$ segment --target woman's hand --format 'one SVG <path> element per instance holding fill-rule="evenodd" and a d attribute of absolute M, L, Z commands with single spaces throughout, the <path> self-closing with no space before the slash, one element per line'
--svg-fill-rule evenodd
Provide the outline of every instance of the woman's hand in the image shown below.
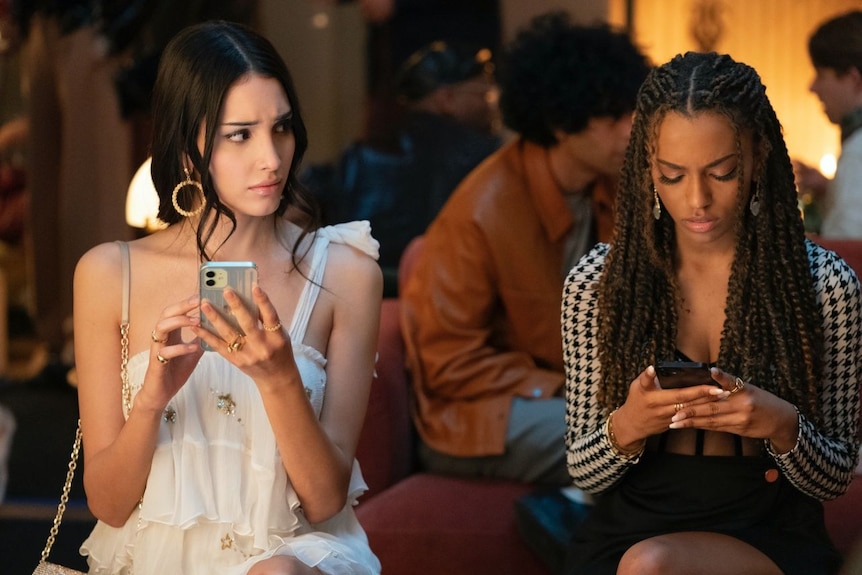
<path fill-rule="evenodd" d="M 631 383 L 625 403 L 618 409 L 613 421 L 614 435 L 620 447 L 625 449 L 634 448 L 648 437 L 666 431 L 672 423 L 676 414 L 701 406 L 707 406 L 727 398 L 731 392 L 709 384 L 673 389 L 661 389 L 654 366 L 649 366 Z"/>
<path fill-rule="evenodd" d="M 202 300 L 200 308 L 213 325 L 214 333 L 198 325 L 192 330 L 213 349 L 253 379 L 259 387 L 280 384 L 290 381 L 301 382 L 295 362 L 291 343 L 278 316 L 277 311 L 262 288 L 256 284 L 251 293 L 259 311 L 256 315 L 231 288 L 224 288 L 224 298 L 243 333 L 239 333 L 208 300 Z"/>
<path fill-rule="evenodd" d="M 165 308 L 151 333 L 151 339 L 149 364 L 143 385 L 135 400 L 136 405 L 146 405 L 160 412 L 185 383 L 201 357 L 202 351 L 197 341 L 187 342 L 182 340 L 182 328 L 194 328 L 199 325 L 199 319 L 197 315 L 198 297 L 194 296 L 184 301 Z"/>
<path fill-rule="evenodd" d="M 795 446 L 798 434 L 798 417 L 795 407 L 790 403 L 750 383 L 745 383 L 742 379 L 712 367 L 712 376 L 722 387 L 726 395 L 721 400 L 706 403 L 688 404 L 671 418 L 670 429 L 696 428 L 731 433 L 745 437 L 770 440 L 774 451 L 781 453 L 789 451 Z"/>

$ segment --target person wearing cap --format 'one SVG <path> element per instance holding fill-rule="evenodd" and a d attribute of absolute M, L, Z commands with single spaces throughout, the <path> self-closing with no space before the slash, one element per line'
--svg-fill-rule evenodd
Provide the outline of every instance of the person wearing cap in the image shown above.
<path fill-rule="evenodd" d="M 515 480 L 538 484 L 571 485 L 565 461 L 565 402 L 562 396 L 565 381 L 560 324 L 563 277 L 597 240 L 608 241 L 612 228 L 613 187 L 628 142 L 636 93 L 650 67 L 645 57 L 624 34 L 604 26 L 576 27 L 563 12 L 539 15 L 502 51 L 496 74 L 503 121 L 517 136 L 479 165 L 461 182 L 423 236 L 423 243 L 400 293 L 402 329 L 416 403 L 414 419 L 420 437 L 420 461 L 430 472 Z"/>
<path fill-rule="evenodd" d="M 451 42 L 435 41 L 411 55 L 400 68 L 397 81 L 399 103 L 405 110 L 394 148 L 363 141 L 354 142 L 342 154 L 336 174 L 328 186 L 308 177 L 305 181 L 320 198 L 326 223 L 360 220 L 369 220 L 375 236 L 380 243 L 380 264 L 384 272 L 384 296 L 397 296 L 397 268 L 404 249 L 413 238 L 422 234 L 463 177 L 500 146 L 498 111 L 491 50 Z"/>
<path fill-rule="evenodd" d="M 490 49 L 484 48 L 472 49 L 466 45 L 450 42 L 436 41 L 411 55 L 400 68 L 397 79 L 397 92 L 400 101 L 414 113 L 413 118 L 432 116 L 435 124 L 438 116 L 454 121 L 457 125 L 471 127 L 485 134 L 493 134 L 499 130 L 500 124 L 497 103 L 497 91 L 494 79 L 494 66 Z"/>

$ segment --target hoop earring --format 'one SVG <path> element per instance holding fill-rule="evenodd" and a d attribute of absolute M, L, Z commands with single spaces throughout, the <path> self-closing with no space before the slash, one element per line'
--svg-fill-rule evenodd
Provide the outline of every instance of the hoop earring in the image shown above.
<path fill-rule="evenodd" d="M 657 192 L 656 188 L 653 186 L 654 198 L 654 205 L 652 211 L 653 216 L 655 220 L 659 220 L 661 216 L 662 211 L 661 206 Z"/>
<path fill-rule="evenodd" d="M 750 211 L 754 217 L 758 216 L 760 210 L 760 206 L 759 185 L 755 182 L 755 189 L 754 193 L 751 198 L 749 206 Z"/>
<path fill-rule="evenodd" d="M 203 210 L 206 204 L 206 201 L 203 188 L 201 183 L 192 179 L 188 169 L 184 168 L 186 179 L 176 185 L 172 192 L 172 204 L 175 210 L 181 215 L 187 218 L 190 218 L 199 215 Z M 198 208 L 193 211 L 186 210 L 181 207 L 178 202 L 178 194 L 180 190 L 187 186 L 192 186 L 198 189 L 201 203 Z"/>

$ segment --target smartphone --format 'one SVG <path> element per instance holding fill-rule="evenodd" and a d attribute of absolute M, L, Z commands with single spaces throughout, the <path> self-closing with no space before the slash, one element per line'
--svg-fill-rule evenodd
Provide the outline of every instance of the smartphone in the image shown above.
<path fill-rule="evenodd" d="M 205 262 L 200 266 L 199 283 L 200 298 L 209 300 L 225 319 L 231 324 L 238 334 L 244 334 L 225 299 L 223 292 L 226 287 L 231 287 L 251 310 L 253 315 L 257 315 L 257 308 L 253 301 L 252 294 L 252 288 L 258 277 L 258 272 L 256 264 L 250 261 L 222 261 L 218 262 Z M 200 317 L 202 326 L 216 333 L 215 328 L 201 311 Z M 201 338 L 201 347 L 205 350 L 212 350 Z"/>
<path fill-rule="evenodd" d="M 664 389 L 675 389 L 705 384 L 718 385 L 716 381 L 712 379 L 708 364 L 701 362 L 669 361 L 660 361 L 655 366 L 660 386 Z"/>

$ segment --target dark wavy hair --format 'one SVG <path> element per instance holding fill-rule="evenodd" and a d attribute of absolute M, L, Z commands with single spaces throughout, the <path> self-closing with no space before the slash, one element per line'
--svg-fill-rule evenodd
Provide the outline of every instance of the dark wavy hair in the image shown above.
<path fill-rule="evenodd" d="M 574 134 L 584 129 L 590 118 L 601 117 L 619 118 L 633 110 L 637 91 L 650 68 L 648 60 L 624 33 L 615 31 L 606 25 L 574 26 L 565 12 L 552 12 L 535 17 L 504 50 L 498 63 L 496 76 L 500 91 L 499 107 L 505 124 L 528 140 L 546 148 L 556 144 L 555 129 Z"/>
<path fill-rule="evenodd" d="M 624 402 L 631 380 L 651 363 L 675 356 L 679 297 L 674 271 L 675 251 L 674 223 L 665 211 L 657 222 L 652 215 L 653 187 L 651 168 L 658 128 L 668 111 L 691 117 L 704 112 L 722 114 L 734 127 L 742 167 L 742 135 L 751 134 L 753 140 L 754 174 L 739 173 L 740 200 L 737 209 L 737 243 L 729 281 L 726 314 L 718 360 L 719 367 L 796 404 L 801 411 L 816 421 L 819 416 L 817 386 L 822 374 L 823 332 L 809 265 L 803 223 L 799 214 L 793 171 L 779 123 L 756 70 L 725 55 L 688 52 L 653 70 L 638 93 L 633 126 L 617 194 L 614 237 L 599 288 L 599 353 L 603 382 L 601 400 L 608 410 Z M 746 178 L 752 178 L 752 193 L 759 193 L 761 210 L 753 216 L 742 190 Z"/>
<path fill-rule="evenodd" d="M 839 15 L 821 24 L 810 37 L 808 45 L 809 55 L 815 67 L 830 68 L 841 74 L 845 73 L 852 67 L 862 72 L 862 11 L 856 10 Z"/>
<path fill-rule="evenodd" d="M 292 126 L 296 144 L 281 202 L 275 216 L 282 216 L 289 206 L 305 228 L 297 243 L 320 224 L 319 210 L 312 197 L 301 185 L 297 175 L 302 158 L 308 146 L 307 132 L 302 117 L 295 88 L 287 67 L 271 43 L 262 36 L 244 25 L 222 21 L 210 21 L 185 28 L 168 43 L 161 59 L 153 93 L 152 178 L 160 200 L 158 218 L 168 224 L 175 224 L 185 220 L 173 207 L 171 197 L 174 187 L 185 178 L 183 159 L 188 158 L 201 178 L 206 204 L 196 231 L 198 248 L 203 259 L 212 259 L 204 248 L 215 230 L 218 218 L 226 217 L 236 226 L 235 214 L 218 199 L 209 170 L 216 133 L 217 121 L 206 121 L 220 118 L 226 94 L 237 82 L 252 73 L 277 80 L 283 88 L 291 105 L 293 116 Z M 199 130 L 206 124 L 203 155 L 198 147 Z M 180 193 L 178 200 L 181 204 L 188 203 L 190 197 Z M 214 213 L 219 217 L 208 217 Z"/>

